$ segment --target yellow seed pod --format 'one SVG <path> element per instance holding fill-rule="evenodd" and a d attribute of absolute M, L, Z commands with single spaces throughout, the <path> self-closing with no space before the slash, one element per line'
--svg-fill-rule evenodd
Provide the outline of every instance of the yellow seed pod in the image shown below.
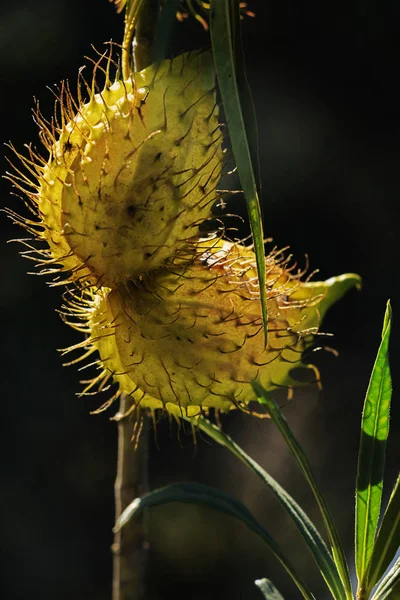
<path fill-rule="evenodd" d="M 254 396 L 250 381 L 257 380 L 268 390 L 299 385 L 297 370 L 308 368 L 302 361 L 302 352 L 311 345 L 327 308 L 361 280 L 357 275 L 347 274 L 323 282 L 303 283 L 290 270 L 279 252 L 273 252 L 266 258 L 268 321 L 269 331 L 268 344 L 265 349 L 254 252 L 246 247 L 228 242 L 203 240 L 198 244 L 197 255 L 189 266 L 151 273 L 146 278 L 117 290 L 104 290 L 94 296 L 89 321 L 90 338 L 87 342 L 90 347 L 98 349 L 105 372 L 118 382 L 122 391 L 132 395 L 139 406 L 154 409 L 163 408 L 176 415 L 183 414 L 193 416 L 210 407 L 226 411 L 235 408 L 245 409 Z"/>
<path fill-rule="evenodd" d="M 210 218 L 212 205 L 217 198 L 216 187 L 221 172 L 222 150 L 215 93 L 215 76 L 211 52 L 198 51 L 167 60 L 136 73 L 127 81 L 116 80 L 112 84 L 109 78 L 110 57 L 96 64 L 89 101 L 84 103 L 80 94 L 77 103 L 65 85 L 61 88 L 59 119 L 50 126 L 38 115 L 42 139 L 49 153 L 48 159 L 41 160 L 31 151 L 30 159 L 23 159 L 27 168 L 36 175 L 36 181 L 28 183 L 37 191 L 27 193 L 40 219 L 39 223 L 25 220 L 25 226 L 50 248 L 39 252 L 38 260 L 42 264 L 50 263 L 48 270 L 67 272 L 67 280 L 113 287 L 166 264 L 171 258 L 186 250 L 201 223 Z M 106 84 L 101 92 L 95 94 L 96 74 L 101 69 L 106 71 Z M 10 178 L 21 188 L 21 171 Z"/>

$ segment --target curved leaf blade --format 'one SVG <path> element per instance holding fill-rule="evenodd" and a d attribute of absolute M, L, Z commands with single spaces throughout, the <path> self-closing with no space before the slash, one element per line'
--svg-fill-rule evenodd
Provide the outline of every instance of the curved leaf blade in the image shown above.
<path fill-rule="evenodd" d="M 274 494 L 294 523 L 306 544 L 320 570 L 321 574 L 335 599 L 343 600 L 346 598 L 343 586 L 331 554 L 316 528 L 308 516 L 293 498 L 279 484 L 276 480 L 255 461 L 237 444 L 226 434 L 201 415 L 195 422 L 200 429 L 215 441 L 229 450 L 242 462 L 260 478 Z M 182 417 L 189 422 L 192 422 L 190 418 Z"/>
<path fill-rule="evenodd" d="M 240 18 L 239 3 L 235 0 L 211 0 L 209 21 L 212 47 L 219 87 L 238 173 L 246 201 L 256 258 L 265 338 L 265 345 L 267 341 L 268 326 L 266 292 L 266 277 L 264 240 L 261 209 L 253 166 L 252 155 L 249 144 L 245 118 L 242 109 L 243 99 L 249 101 L 250 93 L 243 65 L 242 49 L 240 43 Z M 244 93 L 240 94 L 240 88 L 244 89 Z M 259 159 L 255 159 L 256 167 Z"/>
<path fill-rule="evenodd" d="M 384 600 L 388 598 L 394 592 L 400 592 L 400 558 L 399 558 L 381 581 L 371 599 L 372 600 Z M 396 593 L 397 599 L 399 597 Z M 395 600 L 394 596 L 392 600 Z"/>
<path fill-rule="evenodd" d="M 400 546 L 400 475 L 399 475 L 392 492 L 380 526 L 377 535 L 366 576 L 366 584 L 367 590 L 371 590 L 375 586 L 389 566 Z"/>
<path fill-rule="evenodd" d="M 347 561 L 332 517 L 327 504 L 319 489 L 314 477 L 311 466 L 306 455 L 291 430 L 284 416 L 276 403 L 272 398 L 262 387 L 258 382 L 252 381 L 253 388 L 259 402 L 267 407 L 270 417 L 284 438 L 286 443 L 297 461 L 299 467 L 312 491 L 317 503 L 326 528 L 336 566 L 345 589 L 347 598 L 352 598 L 352 590 L 350 576 Z"/>
<path fill-rule="evenodd" d="M 279 592 L 275 587 L 271 581 L 265 578 L 254 581 L 255 584 L 260 590 L 265 599 L 266 600 L 284 600 L 283 596 Z"/>
<path fill-rule="evenodd" d="M 381 341 L 370 379 L 363 408 L 356 485 L 356 508 L 355 531 L 356 569 L 360 589 L 365 589 L 366 585 L 365 579 L 372 554 L 380 511 L 382 493 L 386 446 L 389 430 L 389 417 L 392 387 L 388 352 L 391 327 L 391 307 L 388 301 L 385 314 Z"/>
<path fill-rule="evenodd" d="M 156 30 L 155 41 L 155 62 L 160 62 L 165 58 L 167 49 L 170 42 L 170 38 L 176 21 L 176 14 L 180 5 L 180 0 L 165 0 L 164 4 L 163 4 Z"/>
<path fill-rule="evenodd" d="M 144 509 L 172 502 L 194 503 L 210 507 L 238 519 L 263 540 L 268 546 L 287 571 L 306 600 L 315 600 L 312 594 L 281 551 L 277 543 L 255 518 L 245 505 L 235 498 L 215 488 L 197 483 L 188 483 L 184 482 L 170 485 L 150 492 L 140 498 L 136 498 L 123 512 L 116 523 L 115 532 L 120 529 L 133 517 Z"/>

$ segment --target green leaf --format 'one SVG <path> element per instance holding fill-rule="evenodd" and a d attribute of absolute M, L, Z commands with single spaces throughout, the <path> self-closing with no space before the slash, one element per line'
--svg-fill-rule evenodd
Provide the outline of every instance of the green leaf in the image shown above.
<path fill-rule="evenodd" d="M 278 591 L 270 580 L 263 578 L 265 579 L 255 580 L 255 584 L 260 590 L 266 600 L 284 600 L 283 596 Z"/>
<path fill-rule="evenodd" d="M 268 324 L 267 313 L 265 259 L 263 228 L 261 210 L 253 163 L 258 167 L 258 157 L 252 162 L 252 152 L 256 155 L 256 149 L 250 150 L 249 141 L 249 132 L 256 130 L 256 125 L 249 127 L 249 123 L 253 121 L 254 113 L 252 108 L 246 112 L 247 117 L 244 116 L 242 108 L 243 100 L 249 104 L 250 92 L 245 73 L 243 59 L 243 53 L 240 40 L 240 13 L 238 0 L 211 0 L 210 13 L 210 32 L 217 77 L 238 173 L 245 197 L 253 239 L 256 258 L 266 345 Z"/>
<path fill-rule="evenodd" d="M 297 462 L 299 467 L 311 489 L 317 502 L 326 528 L 336 566 L 346 593 L 346 598 L 353 598 L 350 577 L 347 563 L 334 522 L 324 498 L 318 487 L 309 462 L 302 448 L 293 434 L 283 414 L 273 399 L 258 382 L 253 381 L 252 385 L 259 402 L 267 407 L 270 417 L 279 430 Z"/>
<path fill-rule="evenodd" d="M 157 26 L 155 40 L 155 62 L 161 62 L 165 57 L 167 48 L 170 41 L 170 36 L 176 22 L 176 14 L 180 5 L 180 0 L 165 0 Z"/>
<path fill-rule="evenodd" d="M 392 594 L 396 594 L 397 600 L 400 596 L 400 558 L 398 558 L 392 567 L 381 581 L 379 584 L 372 597 L 371 600 L 384 600 L 390 597 L 395 600 L 395 596 L 389 596 Z"/>
<path fill-rule="evenodd" d="M 396 482 L 391 495 L 378 532 L 367 571 L 366 576 L 366 587 L 369 591 L 375 586 L 386 570 L 393 559 L 400 546 L 400 474 Z"/>
<path fill-rule="evenodd" d="M 373 550 L 381 503 L 387 437 L 389 432 L 389 416 L 392 388 L 388 352 L 391 324 L 391 307 L 388 301 L 384 321 L 381 342 L 372 372 L 363 407 L 356 487 L 356 516 L 355 531 L 356 569 L 360 590 L 366 589 L 366 575 Z"/>
<path fill-rule="evenodd" d="M 346 598 L 335 564 L 329 551 L 314 525 L 308 516 L 292 497 L 280 486 L 276 480 L 255 461 L 237 444 L 227 435 L 204 417 L 199 417 L 194 423 L 214 440 L 226 448 L 259 477 L 269 488 L 274 494 L 294 523 L 302 536 L 334 598 L 341 600 Z M 182 417 L 189 422 L 192 422 L 190 418 Z"/>
<path fill-rule="evenodd" d="M 247 508 L 240 501 L 217 489 L 200 484 L 182 482 L 184 483 L 173 484 L 153 491 L 140 498 L 136 498 L 122 513 L 116 524 L 115 531 L 120 529 L 135 515 L 144 509 L 172 502 L 194 503 L 207 506 L 229 515 L 239 520 L 260 537 L 268 546 L 287 571 L 301 592 L 303 597 L 309 600 L 314 600 L 313 596 L 281 551 L 278 545 Z"/>

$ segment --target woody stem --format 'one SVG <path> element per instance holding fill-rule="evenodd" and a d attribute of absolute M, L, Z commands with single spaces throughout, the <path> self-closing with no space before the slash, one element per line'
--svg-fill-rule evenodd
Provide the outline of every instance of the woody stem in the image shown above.
<path fill-rule="evenodd" d="M 126 394 L 121 394 L 119 413 L 115 417 L 118 422 L 118 452 L 117 475 L 115 483 L 115 504 L 116 520 L 122 512 L 133 500 L 147 491 L 148 487 L 148 444 L 146 424 L 141 423 L 140 419 L 148 420 L 146 416 L 139 415 L 135 409 L 131 415 L 122 417 L 133 406 L 134 400 Z M 113 547 L 113 600 L 141 600 L 144 596 L 144 583 L 147 557 L 146 540 L 146 515 L 144 514 L 128 522 L 123 528 L 115 533 Z M 139 434 L 137 448 L 132 440 L 133 434 Z M 142 427 L 142 432 L 137 430 Z"/>

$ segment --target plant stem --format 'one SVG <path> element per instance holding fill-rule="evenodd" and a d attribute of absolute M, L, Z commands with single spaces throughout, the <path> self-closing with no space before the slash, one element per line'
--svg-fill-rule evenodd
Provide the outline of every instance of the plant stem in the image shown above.
<path fill-rule="evenodd" d="M 125 15 L 125 25 L 123 41 L 121 63 L 123 80 L 128 80 L 133 70 L 132 57 L 132 44 L 135 32 L 135 28 L 137 24 L 138 14 L 142 0 L 131 0 L 127 5 Z"/>
<path fill-rule="evenodd" d="M 117 475 L 115 483 L 115 509 L 117 519 L 125 508 L 137 497 L 148 491 L 148 453 L 147 426 L 143 427 L 137 448 L 131 439 L 136 427 L 142 427 L 138 419 L 146 419 L 144 415 L 138 416 L 135 411 L 126 417 L 121 416 L 131 408 L 134 401 L 125 394 L 121 394 L 119 413 L 114 417 L 118 422 L 118 454 Z M 146 513 L 144 512 L 140 517 L 132 521 L 121 530 L 116 532 L 112 549 L 114 554 L 113 567 L 113 581 L 112 600 L 141 600 L 144 596 L 144 577 L 147 559 L 146 534 Z"/>
<path fill-rule="evenodd" d="M 126 81 L 134 70 L 138 71 L 143 69 L 150 65 L 154 59 L 155 36 L 158 21 L 160 4 L 159 0 L 132 0 L 128 3 L 125 18 L 125 27 L 123 43 L 122 60 L 122 75 Z"/>

